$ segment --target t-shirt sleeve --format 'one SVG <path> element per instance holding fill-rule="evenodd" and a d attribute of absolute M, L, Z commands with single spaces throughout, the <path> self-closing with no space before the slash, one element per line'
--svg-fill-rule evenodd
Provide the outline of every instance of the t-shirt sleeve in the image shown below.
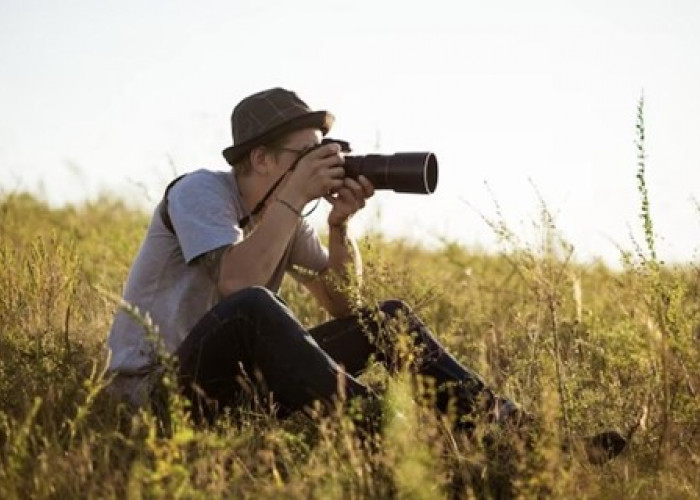
<path fill-rule="evenodd" d="M 243 238 L 243 232 L 238 225 L 240 214 L 234 203 L 230 187 L 212 172 L 197 171 L 185 176 L 172 187 L 168 194 L 168 212 L 185 260 L 188 264 L 201 255 L 222 246 L 235 243 Z"/>
<path fill-rule="evenodd" d="M 301 282 L 309 281 L 326 268 L 328 261 L 328 252 L 321 242 L 316 231 L 306 220 L 302 220 L 297 229 L 287 267 L 287 271 L 297 280 Z"/>

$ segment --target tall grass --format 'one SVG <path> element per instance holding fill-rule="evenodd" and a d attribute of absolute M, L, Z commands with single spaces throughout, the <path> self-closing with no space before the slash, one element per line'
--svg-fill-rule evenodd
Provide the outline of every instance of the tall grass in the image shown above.
<path fill-rule="evenodd" d="M 518 401 L 537 416 L 545 431 L 530 452 L 506 438 L 496 450 L 451 431 L 450 425 L 423 405 L 423 396 L 404 374 L 390 379 L 380 367 L 369 367 L 366 381 L 385 390 L 385 421 L 381 435 L 364 439 L 343 410 L 279 420 L 265 408 L 245 407 L 207 429 L 193 425 L 182 404 L 170 405 L 167 433 L 160 418 L 147 411 L 133 412 L 103 394 L 104 342 L 126 273 L 148 222 L 146 215 L 108 198 L 82 206 L 53 209 L 27 194 L 10 194 L 0 200 L 0 498 L 221 498 L 487 498 L 503 496 L 573 498 L 696 498 L 700 496 L 700 339 L 700 268 L 697 263 L 669 266 L 656 253 L 650 191 L 647 187 L 643 103 L 640 99 L 637 116 L 637 175 L 643 243 L 621 256 L 625 266 L 617 272 L 600 263 L 581 265 L 572 258 L 573 248 L 560 233 L 543 200 L 535 221 L 540 237 L 536 242 L 520 241 L 502 218 L 489 221 L 504 245 L 500 254 L 485 254 L 448 241 L 432 252 L 403 240 L 389 241 L 379 234 L 369 234 L 361 240 L 367 279 L 361 295 L 367 304 L 393 296 L 407 301 L 458 358 L 485 376 L 497 391 Z M 580 453 L 580 437 L 611 427 L 620 429 L 632 439 L 626 452 L 610 464 L 591 467 Z M 285 281 L 282 293 L 303 322 L 311 326 L 327 319 L 295 282 Z M 479 432 L 498 432 L 485 424 Z"/>

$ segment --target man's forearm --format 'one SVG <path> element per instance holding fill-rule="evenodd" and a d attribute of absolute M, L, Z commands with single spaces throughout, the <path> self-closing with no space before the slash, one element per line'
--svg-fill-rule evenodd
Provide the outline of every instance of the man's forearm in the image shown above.
<path fill-rule="evenodd" d="M 329 226 L 329 254 L 328 271 L 324 277 L 324 282 L 328 295 L 332 302 L 337 313 L 336 316 L 348 315 L 352 310 L 352 300 L 351 287 L 361 285 L 362 273 L 362 263 L 360 253 L 354 240 L 348 234 L 346 224 L 335 226 Z"/>
<path fill-rule="evenodd" d="M 225 296 L 246 287 L 255 285 L 264 286 L 270 278 L 282 256 L 296 228 L 298 221 L 298 216 L 290 208 L 279 202 L 273 202 L 265 212 L 262 219 L 251 235 L 241 242 L 230 247 L 223 256 L 220 269 L 219 286 L 220 293 Z"/>

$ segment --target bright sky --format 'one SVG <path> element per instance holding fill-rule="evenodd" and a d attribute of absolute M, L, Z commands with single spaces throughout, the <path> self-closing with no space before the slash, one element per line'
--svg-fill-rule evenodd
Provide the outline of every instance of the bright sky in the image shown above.
<path fill-rule="evenodd" d="M 526 235 L 538 213 L 540 195 L 581 261 L 597 255 L 615 263 L 619 246 L 631 250 L 630 232 L 641 240 L 634 140 L 637 102 L 643 91 L 646 102 L 647 144 L 647 180 L 661 258 L 698 261 L 700 244 L 700 6 L 698 0 L 476 1 L 282 0 L 188 1 L 1 0 L 0 5 L 0 190 L 34 190 L 55 203 L 93 198 L 106 189 L 152 208 L 173 173 L 202 168 L 227 169 L 219 151 L 230 144 L 229 116 L 234 105 L 247 94 L 276 85 L 293 89 L 314 108 L 330 110 L 338 117 L 333 135 L 351 141 L 355 152 L 435 151 L 441 167 L 437 192 L 430 196 L 380 193 L 357 221 L 358 232 L 369 225 L 434 244 L 444 238 L 493 249 L 494 236 L 479 214 L 495 217 L 495 199 L 512 228 Z M 311 219 L 321 228 L 326 211 L 321 208 Z"/>

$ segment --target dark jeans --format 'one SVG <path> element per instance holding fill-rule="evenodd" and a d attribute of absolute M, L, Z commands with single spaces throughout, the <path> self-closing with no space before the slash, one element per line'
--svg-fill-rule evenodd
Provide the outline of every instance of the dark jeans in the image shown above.
<path fill-rule="evenodd" d="M 411 344 L 416 355 L 406 366 L 413 372 L 431 379 L 437 389 L 436 405 L 442 411 L 446 411 L 452 395 L 458 398 L 458 412 L 466 414 L 474 410 L 478 398 L 485 396 L 491 402 L 493 395 L 478 375 L 461 365 L 445 350 L 405 303 L 393 299 L 378 305 L 383 314 L 367 310 L 356 316 L 333 320 L 307 331 L 297 320 L 281 299 L 263 287 L 251 287 L 233 294 L 219 303 L 197 323 L 176 353 L 179 363 L 179 383 L 184 393 L 192 402 L 195 417 L 212 421 L 218 412 L 227 407 L 234 407 L 254 394 L 274 404 L 284 413 L 311 407 L 315 401 L 331 403 L 340 396 L 348 399 L 371 396 L 373 392 L 356 378 L 366 367 L 371 356 L 382 362 L 391 373 L 403 367 L 402 356 L 396 349 L 398 332 L 386 326 L 392 319 L 401 316 L 407 321 Z"/>

